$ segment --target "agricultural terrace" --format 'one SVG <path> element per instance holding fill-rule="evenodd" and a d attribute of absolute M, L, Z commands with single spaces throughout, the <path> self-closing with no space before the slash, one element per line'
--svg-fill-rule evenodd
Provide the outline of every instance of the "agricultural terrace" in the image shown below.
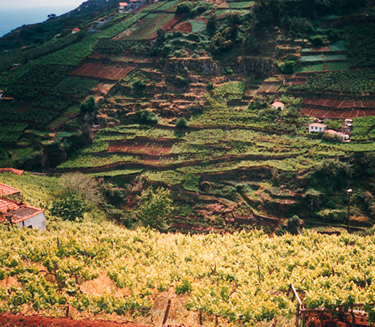
<path fill-rule="evenodd" d="M 375 277 L 372 265 L 373 237 L 362 237 L 345 233 L 337 237 L 306 232 L 299 236 L 286 235 L 272 238 L 258 231 L 220 235 L 185 236 L 181 234 L 164 234 L 146 229 L 129 230 L 109 222 L 99 222 L 89 218 L 87 222 L 82 223 L 50 221 L 48 231 L 9 229 L 0 225 L 2 237 L 0 243 L 1 262 L 0 300 L 2 311 L 17 313 L 35 313 L 56 317 L 68 317 L 126 321 L 130 320 L 144 324 L 161 322 L 168 299 L 172 300 L 169 324 L 187 322 L 192 325 L 200 323 L 211 326 L 218 322 L 224 325 L 239 324 L 254 326 L 260 321 L 277 319 L 294 314 L 296 306 L 287 293 L 290 283 L 304 293 L 303 303 L 308 308 L 326 307 L 332 309 L 339 307 L 349 309 L 354 302 L 365 303 L 364 308 L 372 318 L 373 288 L 369 281 Z"/>
<path fill-rule="evenodd" d="M 374 149 L 375 103 L 373 61 L 370 50 L 373 43 L 371 16 L 337 12 L 335 6 L 329 7 L 336 15 L 323 17 L 320 8 L 314 7 L 318 14 L 314 22 L 310 18 L 311 8 L 303 8 L 304 2 L 300 2 L 301 18 L 290 18 L 296 16 L 288 6 L 271 8 L 281 15 L 270 20 L 267 4 L 256 6 L 254 1 L 210 2 L 183 2 L 172 0 L 150 4 L 129 13 L 104 12 L 93 21 L 86 21 L 76 25 L 83 31 L 76 37 L 68 31 L 37 45 L 8 53 L 0 53 L 1 87 L 4 99 L 0 107 L 0 165 L 59 174 L 81 171 L 95 177 L 100 177 L 128 196 L 124 202 L 112 204 L 121 216 L 134 211 L 139 204 L 142 193 L 151 187 L 165 186 L 169 189 L 174 204 L 182 209 L 176 214 L 169 230 L 197 233 L 238 230 L 244 224 L 261 223 L 260 217 L 270 218 L 269 230 L 274 231 L 288 218 L 296 214 L 310 223 L 342 224 L 346 218 L 346 188 L 356 188 L 352 217 L 360 229 L 372 224 L 373 204 L 371 182 L 372 153 Z M 308 126 L 321 118 L 329 128 L 340 132 L 345 118 L 353 118 L 350 143 L 308 133 Z M 284 110 L 273 109 L 272 104 L 275 100 L 285 104 Z M 106 20 L 106 24 L 94 26 L 97 22 Z"/>

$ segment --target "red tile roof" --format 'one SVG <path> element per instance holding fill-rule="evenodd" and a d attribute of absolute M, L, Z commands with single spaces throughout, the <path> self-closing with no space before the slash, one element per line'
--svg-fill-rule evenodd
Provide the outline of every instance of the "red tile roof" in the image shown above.
<path fill-rule="evenodd" d="M 120 2 L 119 5 L 120 7 L 124 7 L 128 6 L 128 3 L 124 2 Z"/>
<path fill-rule="evenodd" d="M 44 212 L 44 210 L 39 208 L 24 204 L 23 205 L 19 205 L 15 202 L 10 200 L 4 199 L 0 199 L 0 221 L 6 221 L 5 213 L 9 213 L 13 214 L 12 218 L 12 222 L 13 224 L 17 224 L 21 222 L 37 215 Z"/>
<path fill-rule="evenodd" d="M 21 193 L 20 192 L 20 190 L 18 190 L 5 184 L 0 183 L 0 197 L 8 195 L 17 194 Z"/>
<path fill-rule="evenodd" d="M 4 215 L 5 213 L 16 210 L 20 208 L 16 203 L 10 200 L 0 198 L 0 217 L 2 212 Z"/>
<path fill-rule="evenodd" d="M 20 176 L 22 175 L 24 171 L 23 170 L 19 170 L 12 168 L 0 168 L 0 172 L 12 172 Z"/>
<path fill-rule="evenodd" d="M 71 31 L 74 32 L 80 32 L 80 29 L 79 28 L 75 28 Z"/>

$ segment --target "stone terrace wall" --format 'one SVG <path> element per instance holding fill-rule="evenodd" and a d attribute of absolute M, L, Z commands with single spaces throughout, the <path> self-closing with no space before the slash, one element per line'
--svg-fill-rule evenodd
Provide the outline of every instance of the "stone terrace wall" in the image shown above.
<path fill-rule="evenodd" d="M 194 71 L 204 75 L 217 76 L 222 74 L 227 66 L 230 66 L 233 72 L 240 74 L 258 74 L 264 76 L 272 75 L 277 72 L 276 67 L 275 67 L 271 58 L 238 57 L 237 60 L 224 66 L 214 61 L 209 57 L 202 58 L 177 58 L 169 59 L 166 63 L 165 70 L 170 73 L 184 73 L 185 66 L 190 71 Z"/>

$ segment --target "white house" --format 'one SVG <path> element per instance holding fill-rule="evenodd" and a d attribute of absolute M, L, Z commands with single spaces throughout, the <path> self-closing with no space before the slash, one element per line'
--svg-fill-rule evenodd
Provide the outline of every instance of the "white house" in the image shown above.
<path fill-rule="evenodd" d="M 349 141 L 350 143 L 350 138 L 349 134 L 344 133 L 335 131 L 335 130 L 330 129 L 326 131 L 327 134 L 332 137 L 332 138 L 336 136 L 337 137 L 341 139 L 343 141 Z"/>
<path fill-rule="evenodd" d="M 273 109 L 281 109 L 279 110 L 283 111 L 285 106 L 282 102 L 276 101 L 273 103 L 271 104 L 273 105 L 271 105 Z"/>
<path fill-rule="evenodd" d="M 130 7 L 128 3 L 126 2 L 120 2 L 119 5 L 119 13 L 122 13 L 129 9 L 130 9 Z"/>
<path fill-rule="evenodd" d="M 345 118 L 344 125 L 345 126 L 351 128 L 353 123 L 353 120 L 349 118 L 347 118 L 346 120 Z"/>
<path fill-rule="evenodd" d="M 41 230 L 46 230 L 46 221 L 43 209 L 37 208 L 23 203 L 20 191 L 9 186 L 4 184 L 0 184 L 0 222 L 8 222 L 19 227 L 34 228 L 38 228 Z"/>
<path fill-rule="evenodd" d="M 325 124 L 317 123 L 311 123 L 313 124 L 309 124 L 309 133 L 316 133 L 323 132 L 327 131 L 327 126 Z"/>

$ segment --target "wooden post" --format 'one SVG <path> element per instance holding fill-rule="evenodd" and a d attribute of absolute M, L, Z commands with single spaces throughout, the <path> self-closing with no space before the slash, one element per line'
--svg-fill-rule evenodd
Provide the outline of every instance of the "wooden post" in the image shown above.
<path fill-rule="evenodd" d="M 298 327 L 299 327 L 299 320 L 300 310 L 300 306 L 298 302 L 297 303 L 296 317 L 295 326 Z"/>
<path fill-rule="evenodd" d="M 348 217 L 347 226 L 348 224 L 347 230 L 349 234 L 350 232 L 350 200 L 352 192 L 352 189 L 348 189 L 347 191 L 348 199 Z"/>
<path fill-rule="evenodd" d="M 199 325 L 202 326 L 203 324 L 203 320 L 202 313 L 203 312 L 199 311 Z"/>
<path fill-rule="evenodd" d="M 171 304 L 171 300 L 169 298 L 168 302 L 164 317 L 163 319 L 162 326 L 165 325 L 166 321 L 167 321 L 170 309 Z"/>

